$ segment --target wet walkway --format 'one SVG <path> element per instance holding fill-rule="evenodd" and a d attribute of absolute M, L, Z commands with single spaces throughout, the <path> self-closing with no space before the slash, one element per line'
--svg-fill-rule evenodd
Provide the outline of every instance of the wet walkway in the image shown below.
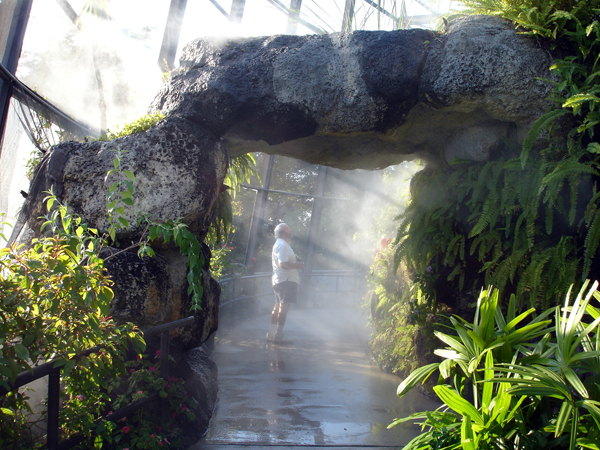
<path fill-rule="evenodd" d="M 389 430 L 385 427 L 397 417 L 403 417 L 414 412 L 437 407 L 432 401 L 416 392 L 412 392 L 400 401 L 395 394 L 399 379 L 393 375 L 385 374 L 370 363 L 367 351 L 368 333 L 365 316 L 347 309 L 303 309 L 290 311 L 285 332 L 285 341 L 277 344 L 267 343 L 265 337 L 269 324 L 269 316 L 264 316 L 248 320 L 232 330 L 218 332 L 213 357 L 219 367 L 219 401 L 207 435 L 189 450 L 222 450 L 232 445 L 256 449 L 268 446 L 401 447 L 419 433 L 419 427 L 412 425 L 399 426 Z"/>

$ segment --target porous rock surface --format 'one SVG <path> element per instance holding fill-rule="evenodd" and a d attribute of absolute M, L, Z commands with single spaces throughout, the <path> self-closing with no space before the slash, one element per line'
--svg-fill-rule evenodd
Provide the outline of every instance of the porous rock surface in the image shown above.
<path fill-rule="evenodd" d="M 106 268 L 115 282 L 111 313 L 117 320 L 134 322 L 142 329 L 190 316 L 186 259 L 172 243 L 152 243 L 157 255 L 153 258 L 138 259 L 135 248 L 125 254 L 119 251 L 142 238 L 146 224 L 138 222 L 137 217 L 141 212 L 159 224 L 180 218 L 202 241 L 211 220 L 214 208 L 227 169 L 228 157 L 217 136 L 181 118 L 169 117 L 148 131 L 107 142 L 97 141 L 84 143 L 68 142 L 54 147 L 45 158 L 37 171 L 19 221 L 26 221 L 35 236 L 40 233 L 41 217 L 45 212 L 43 198 L 51 187 L 59 200 L 82 217 L 83 222 L 105 234 L 109 225 L 106 201 L 109 187 L 117 180 L 117 174 L 105 176 L 114 166 L 115 150 L 121 150 L 121 167 L 134 173 L 136 182 L 133 197 L 133 206 L 125 208 L 125 217 L 130 224 L 129 229 L 117 230 L 117 239 L 122 245 L 117 249 L 106 249 L 102 255 L 106 260 Z M 218 306 L 220 287 L 210 276 L 208 269 L 210 252 L 205 246 L 204 293 L 197 323 L 191 327 L 173 332 L 182 348 L 189 349 L 199 345 L 217 328 Z"/>
<path fill-rule="evenodd" d="M 279 36 L 225 40 L 199 39 L 186 46 L 181 57 L 181 65 L 154 100 L 150 110 L 183 117 L 224 138 L 230 157 L 254 150 L 294 157 L 309 162 L 343 168 L 375 169 L 418 157 L 434 162 L 442 157 L 448 160 L 458 157 L 481 161 L 488 159 L 506 138 L 521 141 L 535 119 L 546 111 L 551 85 L 539 79 L 550 79 L 551 55 L 534 39 L 516 33 L 513 25 L 500 19 L 482 16 L 471 16 L 451 22 L 446 33 L 421 30 L 404 30 L 389 32 L 366 31 L 305 36 Z"/>

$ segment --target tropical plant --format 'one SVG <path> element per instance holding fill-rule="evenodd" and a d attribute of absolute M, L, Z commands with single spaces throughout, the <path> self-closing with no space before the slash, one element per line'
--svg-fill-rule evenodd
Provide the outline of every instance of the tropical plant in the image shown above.
<path fill-rule="evenodd" d="M 412 297 L 413 285 L 404 267 L 394 271 L 394 248 L 390 239 L 383 239 L 380 247 L 376 252 L 368 279 L 373 283 L 373 289 L 366 295 L 367 305 L 370 309 L 370 320 L 373 330 L 370 341 L 370 346 L 379 366 L 400 376 L 405 376 L 421 365 L 429 363 L 436 359 L 432 354 L 437 341 L 433 334 L 436 324 L 443 319 L 437 310 L 430 308 L 421 299 Z"/>
<path fill-rule="evenodd" d="M 233 216 L 232 203 L 244 182 L 248 183 L 254 176 L 260 183 L 260 178 L 255 169 L 256 161 L 251 153 L 248 153 L 231 159 L 225 179 L 215 207 L 215 213 L 206 239 L 212 250 L 217 252 L 220 245 L 227 241 L 230 232 L 235 232 L 233 225 Z"/>
<path fill-rule="evenodd" d="M 0 249 L 0 303 L 2 311 L 0 325 L 0 384 L 7 388 L 19 373 L 49 360 L 63 367 L 65 395 L 70 398 L 84 395 L 87 400 L 83 408 L 72 410 L 67 403 L 63 413 L 70 415 L 69 427 L 83 430 L 89 423 L 90 417 L 101 413 L 107 399 L 106 394 L 97 386 L 106 386 L 107 380 L 124 369 L 122 360 L 130 343 L 141 352 L 145 343 L 132 324 L 117 325 L 108 315 L 109 303 L 113 296 L 111 288 L 112 282 L 104 272 L 103 261 L 97 256 L 104 240 L 97 232 L 81 222 L 81 218 L 68 212 L 66 207 L 57 203 L 53 195 L 46 198 L 48 213 L 43 228 L 50 236 L 34 239 L 28 249 L 13 247 Z M 0 399 L 1 440 L 4 448 L 20 448 L 27 425 L 26 414 L 29 409 L 26 392 L 12 391 Z M 83 351 L 99 345 L 103 351 L 86 356 Z"/>
<path fill-rule="evenodd" d="M 597 193 L 598 170 L 598 112 L 600 101 L 597 80 L 600 44 L 600 26 L 597 20 L 600 2 L 571 0 L 549 1 L 474 0 L 464 2 L 475 13 L 496 15 L 513 21 L 521 32 L 549 40 L 551 45 L 571 54 L 554 63 L 550 69 L 558 76 L 553 96 L 557 106 L 539 119 L 533 126 L 520 151 L 508 142 L 503 152 L 487 163 L 470 163 L 462 161 L 419 174 L 413 185 L 411 205 L 402 216 L 397 238 L 396 265 L 404 259 L 414 275 L 418 288 L 432 303 L 439 299 L 453 306 L 455 294 L 464 290 L 474 292 L 479 286 L 492 284 L 503 292 L 516 293 L 522 309 L 540 304 L 544 309 L 552 299 L 564 295 L 571 284 L 580 283 L 598 268 L 597 250 L 600 243 L 600 197 Z M 545 136 L 545 147 L 540 145 L 540 136 Z M 447 298 L 439 298 L 440 292 L 448 292 Z M 433 274 L 424 272 L 430 266 Z"/>
<path fill-rule="evenodd" d="M 120 449 L 127 448 L 140 450 L 166 448 L 186 448 L 194 443 L 185 441 L 185 432 L 181 429 L 195 420 L 194 412 L 198 405 L 197 400 L 186 392 L 184 380 L 173 375 L 165 379 L 160 376 L 160 349 L 153 356 L 138 354 L 135 359 L 125 363 L 127 373 L 120 378 L 112 380 L 107 390 L 112 399 L 111 409 L 117 410 L 157 392 L 163 401 L 160 408 L 149 407 L 141 408 L 132 415 L 116 424 L 105 420 L 98 425 L 97 431 L 102 439 L 104 447 Z"/>
<path fill-rule="evenodd" d="M 165 244 L 172 240 L 177 246 L 182 255 L 187 257 L 186 263 L 188 270 L 188 295 L 191 295 L 191 302 L 190 311 L 200 310 L 203 292 L 202 279 L 202 271 L 205 260 L 200 241 L 179 218 L 162 223 L 155 222 L 145 213 L 138 211 L 138 224 L 144 224 L 145 228 L 137 242 L 133 242 L 128 246 L 111 255 L 106 259 L 114 257 L 120 253 L 137 248 L 139 258 L 156 255 L 150 244 L 161 238 Z M 116 179 L 109 187 L 106 199 L 109 226 L 107 232 L 106 241 L 115 245 L 121 245 L 116 239 L 117 230 L 129 230 L 130 223 L 125 217 L 127 207 L 133 206 L 133 199 L 136 179 L 134 173 L 124 168 L 121 164 L 121 157 L 126 151 L 117 148 L 113 163 L 114 169 L 110 170 L 105 177 L 106 182 L 113 174 Z"/>
<path fill-rule="evenodd" d="M 568 293 L 563 307 L 551 308 L 533 319 L 533 308 L 516 316 L 514 295 L 510 298 L 507 314 L 503 315 L 498 303 L 498 289 L 483 290 L 478 301 L 475 318 L 472 324 L 453 316 L 453 335 L 436 332 L 436 336 L 449 346 L 435 351 L 444 361 L 418 368 L 399 385 L 398 392 L 400 397 L 438 370 L 440 375 L 434 390 L 444 404 L 437 411 L 417 413 L 405 418 L 395 420 L 390 426 L 418 419 L 426 431 L 411 441 L 404 449 L 426 449 L 443 442 L 446 448 L 480 449 L 565 448 L 571 449 L 596 448 L 600 445 L 600 400 L 597 371 L 600 366 L 600 309 L 589 304 L 592 298 L 600 299 L 597 281 L 587 291 L 587 281 L 572 304 Z"/>

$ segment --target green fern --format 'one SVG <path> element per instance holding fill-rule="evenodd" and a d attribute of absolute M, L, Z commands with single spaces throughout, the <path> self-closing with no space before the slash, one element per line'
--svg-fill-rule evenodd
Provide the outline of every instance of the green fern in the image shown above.
<path fill-rule="evenodd" d="M 591 268 L 592 260 L 596 254 L 596 251 L 600 242 L 600 211 L 597 211 L 588 230 L 585 240 L 584 267 L 583 267 L 582 279 L 585 280 L 588 276 Z"/>

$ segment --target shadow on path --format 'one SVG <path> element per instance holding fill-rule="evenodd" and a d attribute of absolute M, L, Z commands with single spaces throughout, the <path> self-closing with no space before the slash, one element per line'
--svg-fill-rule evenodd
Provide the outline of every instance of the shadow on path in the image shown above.
<path fill-rule="evenodd" d="M 214 449 L 231 445 L 259 448 L 261 446 L 322 446 L 401 447 L 420 432 L 417 426 L 406 424 L 387 430 L 387 426 L 394 418 L 407 416 L 413 412 L 436 408 L 438 404 L 416 392 L 411 392 L 400 401 L 395 394 L 400 380 L 395 376 L 383 373 L 371 363 L 368 356 L 366 318 L 357 312 L 346 309 L 304 309 L 290 311 L 285 331 L 285 341 L 275 344 L 267 343 L 265 336 L 269 325 L 269 316 L 250 319 L 231 330 L 218 331 L 213 357 L 219 368 L 219 400 L 207 435 L 189 450 Z"/>

